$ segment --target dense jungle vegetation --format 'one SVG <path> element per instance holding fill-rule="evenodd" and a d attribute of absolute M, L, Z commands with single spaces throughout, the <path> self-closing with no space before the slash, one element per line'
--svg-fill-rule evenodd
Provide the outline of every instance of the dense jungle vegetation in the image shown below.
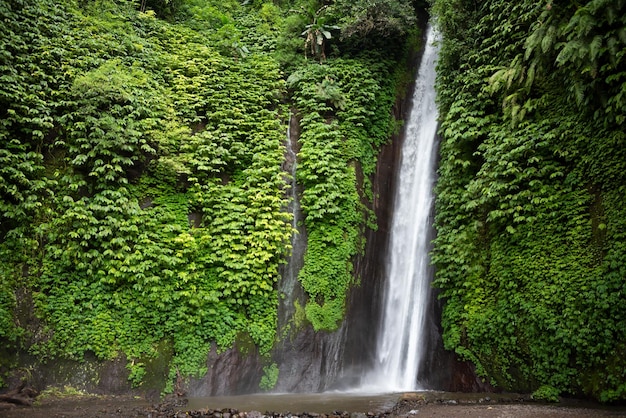
<path fill-rule="evenodd" d="M 237 341 L 252 343 L 267 359 L 277 339 L 278 271 L 290 251 L 289 175 L 284 167 L 287 124 L 291 114 L 299 120 L 298 180 L 308 241 L 305 264 L 298 277 L 309 298 L 299 313 L 316 331 L 336 329 L 344 314 L 346 291 L 357 282 L 351 260 L 364 250 L 363 229 L 376 227 L 370 182 L 379 148 L 399 127 L 390 110 L 406 84 L 405 56 L 419 37 L 415 11 L 427 4 L 396 0 L 275 0 L 0 0 L 0 371 L 3 377 L 20 362 L 17 352 L 39 362 L 60 359 L 82 360 L 87 353 L 103 360 L 125 356 L 131 382 L 142 385 L 148 361 L 166 346 L 171 353 L 169 391 L 176 376 L 204 375 L 210 346 L 227 349 Z M 586 395 L 604 401 L 626 400 L 626 1 L 432 0 L 432 10 L 443 35 L 438 73 L 441 145 L 433 261 L 437 269 L 435 282 L 445 302 L 442 321 L 445 347 L 475 364 L 481 377 L 506 390 L 534 391 L 538 398 L 554 399 L 560 394 Z M 277 365 L 270 365 L 262 386 L 272 387 Z"/>
<path fill-rule="evenodd" d="M 438 77 L 442 143 L 436 209 L 437 238 L 435 244 L 436 284 L 445 300 L 443 319 L 445 346 L 474 363 L 482 376 L 503 389 L 533 391 L 538 398 L 555 399 L 560 394 L 586 395 L 604 401 L 626 400 L 626 0 L 560 1 L 504 1 L 434 0 L 434 8 L 443 37 Z"/>
<path fill-rule="evenodd" d="M 310 299 L 301 312 L 315 330 L 335 330 L 343 317 L 346 292 L 356 281 L 352 271 L 352 258 L 363 251 L 363 229 L 377 224 L 368 205 L 372 198 L 370 183 L 378 149 L 399 126 L 392 116 L 392 106 L 406 79 L 406 66 L 399 64 L 418 35 L 415 9 L 403 0 L 322 3 L 306 0 L 275 2 L 224 0 L 1 0 L 0 5 L 0 282 L 0 355 L 3 374 L 19 364 L 19 352 L 41 363 L 55 359 L 82 359 L 88 353 L 103 361 L 125 356 L 131 382 L 142 385 L 147 363 L 160 351 L 171 352 L 169 391 L 176 376 L 200 376 L 206 372 L 206 359 L 212 344 L 223 350 L 238 341 L 255 346 L 267 359 L 277 337 L 278 268 L 290 252 L 291 214 L 287 212 L 290 178 L 283 166 L 289 114 L 299 119 L 298 182 L 304 186 L 301 202 L 309 241 L 305 262 L 299 278 Z M 277 365 L 270 365 L 261 386 L 272 387 Z"/>

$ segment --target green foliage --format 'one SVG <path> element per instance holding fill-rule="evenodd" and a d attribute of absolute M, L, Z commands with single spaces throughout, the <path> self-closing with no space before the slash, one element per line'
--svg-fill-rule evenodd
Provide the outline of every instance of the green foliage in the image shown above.
<path fill-rule="evenodd" d="M 535 396 L 551 401 L 565 393 L 591 396 L 603 401 L 624 400 L 625 364 L 620 354 L 624 350 L 626 319 L 623 300 L 625 275 L 621 266 L 626 256 L 622 235 L 626 206 L 616 197 L 624 194 L 624 137 L 621 118 L 623 103 L 620 84 L 625 46 L 620 37 L 624 2 L 587 1 L 583 5 L 550 3 L 490 1 L 478 7 L 473 2 L 441 0 L 433 3 L 443 37 L 438 79 L 442 143 L 436 206 L 436 240 L 432 259 L 437 267 L 435 285 L 441 289 L 445 304 L 443 319 L 445 346 L 476 364 L 479 374 L 507 390 L 535 391 Z"/>
<path fill-rule="evenodd" d="M 0 337 L 13 342 L 17 336 L 12 313 L 15 306 L 15 295 L 9 290 L 13 287 L 3 281 L 2 286 L 2 293 L 0 293 Z M 3 274 L 3 280 L 5 277 Z"/>
<path fill-rule="evenodd" d="M 286 255 L 292 230 L 284 189 L 282 129 L 278 116 L 278 100 L 284 85 L 276 62 L 259 46 L 244 60 L 224 50 L 208 48 L 230 17 L 225 14 L 199 33 L 182 24 L 172 25 L 158 20 L 150 13 L 136 13 L 132 4 L 105 2 L 78 8 L 72 3 L 40 1 L 13 10 L 5 3 L 0 9 L 6 28 L 0 46 L 2 78 L 0 139 L 1 237 L 0 252 L 5 258 L 0 273 L 0 336 L 3 344 L 26 344 L 25 349 L 42 359 L 60 357 L 80 360 L 87 351 L 104 360 L 126 354 L 131 381 L 139 386 L 146 375 L 146 362 L 165 340 L 173 345 L 170 375 L 197 376 L 206 371 L 206 358 L 212 343 L 223 349 L 232 346 L 238 333 L 247 333 L 263 355 L 268 354 L 275 341 L 278 267 Z M 16 291 L 24 287 L 32 290 L 43 329 L 20 340 L 27 331 L 14 318 Z M 189 21 L 190 26 L 212 20 L 211 5 L 198 5 L 203 11 Z M 261 15 L 267 21 L 273 20 L 271 8 L 265 7 Z"/>
<path fill-rule="evenodd" d="M 532 397 L 533 399 L 545 401 L 550 402 L 559 402 L 559 390 L 551 386 L 543 385 L 533 392 Z"/>
<path fill-rule="evenodd" d="M 38 397 L 38 401 L 51 398 L 54 399 L 70 398 L 83 397 L 92 397 L 95 395 L 90 395 L 81 390 L 69 385 L 66 385 L 62 387 L 50 387 L 41 392 Z"/>
<path fill-rule="evenodd" d="M 305 310 L 307 318 L 317 330 L 335 330 L 343 317 L 346 293 L 353 283 L 352 258 L 363 251 L 362 232 L 366 222 L 374 223 L 373 216 L 365 207 L 362 198 L 368 196 L 369 182 L 365 179 L 361 185 L 357 179 L 359 169 L 364 179 L 368 178 L 374 171 L 376 150 L 390 135 L 393 124 L 388 112 L 391 106 L 394 88 L 392 69 L 385 62 L 366 66 L 356 61 L 330 59 L 326 65 L 309 65 L 290 75 L 287 85 L 292 89 L 294 101 L 300 114 L 301 136 L 297 179 L 304 187 L 301 199 L 308 236 L 308 244 L 303 268 L 298 277 L 309 297 Z"/>
<path fill-rule="evenodd" d="M 272 364 L 263 368 L 264 374 L 261 379 L 259 386 L 261 390 L 270 390 L 274 388 L 277 382 L 279 374 L 279 369 L 276 363 L 272 363 Z"/>
<path fill-rule="evenodd" d="M 148 11 L 154 13 L 161 18 L 171 19 L 173 17 L 177 14 L 184 3 L 184 0 L 136 0 L 139 4 L 139 10 L 143 13 Z"/>
<path fill-rule="evenodd" d="M 135 362 L 134 361 L 126 365 L 129 370 L 129 374 L 128 381 L 129 379 L 134 386 L 139 386 L 142 382 L 146 374 L 145 364 L 139 361 Z"/>
<path fill-rule="evenodd" d="M 119 59 L 112 59 L 82 76 L 76 78 L 73 84 L 72 92 L 77 107 L 76 111 L 62 116 L 72 121 L 67 126 L 64 138 L 55 143 L 56 147 L 67 146 L 67 154 L 72 166 L 86 174 L 96 190 L 106 189 L 116 184 L 126 184 L 128 176 L 127 172 L 131 167 L 141 165 L 145 159 L 154 154 L 156 142 L 150 138 L 150 131 L 155 129 L 156 119 L 164 113 L 159 111 L 159 104 L 151 96 L 157 88 L 151 88 L 147 75 L 137 68 L 128 69 L 121 65 Z"/>
<path fill-rule="evenodd" d="M 378 0 L 365 2 L 359 1 L 347 1 L 341 0 L 336 3 L 333 9 L 342 28 L 341 35 L 343 39 L 351 39 L 362 45 L 377 45 L 376 38 L 393 39 L 402 39 L 416 24 L 416 13 L 411 3 L 400 0 Z"/>
<path fill-rule="evenodd" d="M 277 58 L 286 71 L 294 71 L 303 63 L 307 61 L 303 49 L 304 43 L 302 40 L 301 33 L 309 22 L 304 14 L 296 13 L 291 13 L 282 20 L 281 29 L 276 43 L 277 49 Z"/>
<path fill-rule="evenodd" d="M 312 56 L 319 58 L 321 64 L 326 58 L 326 42 L 332 38 L 331 31 L 340 29 L 339 26 L 327 24 L 328 19 L 325 15 L 329 5 L 325 5 L 316 10 L 302 8 L 302 12 L 308 19 L 309 23 L 305 26 L 304 30 L 301 34 L 305 39 L 304 47 L 305 57 L 309 49 Z"/>

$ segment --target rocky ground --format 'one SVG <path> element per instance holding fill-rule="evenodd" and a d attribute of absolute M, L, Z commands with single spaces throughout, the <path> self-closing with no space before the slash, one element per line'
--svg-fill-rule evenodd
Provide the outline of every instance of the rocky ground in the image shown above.
<path fill-rule="evenodd" d="M 57 418 L 92 417 L 96 418 L 127 417 L 171 418 L 186 417 L 230 418 L 388 418 L 401 417 L 405 418 L 434 417 L 482 417 L 486 418 L 505 417 L 550 417 L 554 418 L 567 417 L 626 417 L 626 407 L 610 407 L 573 400 L 565 400 L 557 404 L 545 404 L 534 402 L 527 396 L 507 394 L 503 395 L 485 394 L 419 393 L 400 396 L 398 402 L 388 411 L 337 411 L 325 414 L 310 412 L 239 411 L 232 409 L 213 410 L 209 409 L 193 410 L 186 408 L 187 403 L 185 398 L 170 398 L 154 405 L 142 398 L 118 396 L 101 396 L 79 395 L 58 397 L 50 396 L 43 399 L 35 399 L 30 406 L 24 404 L 20 405 L 10 402 L 0 402 L 0 417 L 13 418 Z"/>

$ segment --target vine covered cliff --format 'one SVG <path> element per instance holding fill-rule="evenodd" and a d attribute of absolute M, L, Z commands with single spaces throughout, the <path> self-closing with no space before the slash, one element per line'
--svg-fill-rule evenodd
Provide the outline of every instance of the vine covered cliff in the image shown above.
<path fill-rule="evenodd" d="M 273 351 L 282 344 L 326 350 L 330 333 L 371 332 L 371 323 L 344 330 L 346 311 L 375 322 L 375 307 L 348 305 L 351 300 L 376 293 L 376 285 L 356 291 L 367 268 L 383 270 L 364 255 L 367 237 L 384 248 L 385 238 L 372 232 L 389 221 L 375 216 L 389 211 L 379 197 L 391 195 L 383 186 L 394 169 L 377 165 L 382 147 L 401 130 L 401 115 L 393 105 L 410 83 L 409 54 L 419 43 L 418 21 L 425 2 L 396 0 L 352 1 L 52 0 L 0 0 L 0 384 L 42 375 L 53 366 L 58 380 L 103 390 L 103 363 L 114 374 L 120 392 L 134 387 L 170 392 L 182 381 L 227 373 L 226 358 L 249 375 L 232 384 L 245 391 L 274 388 L 283 371 Z M 563 393 L 614 402 L 626 399 L 626 135 L 624 131 L 626 108 L 626 0 L 569 1 L 431 0 L 431 12 L 443 36 L 437 77 L 441 139 L 433 259 L 443 304 L 442 324 L 445 347 L 476 366 L 476 372 L 492 385 L 552 400 Z M 298 280 L 303 296 L 290 308 L 293 317 L 279 330 L 277 310 L 286 297 L 277 285 L 296 229 L 307 232 Z M 303 219 L 294 227 L 289 209 L 292 181 L 285 150 L 288 123 L 297 157 L 296 179 Z M 355 348 L 370 337 L 345 343 Z"/>
<path fill-rule="evenodd" d="M 438 79 L 442 142 L 436 209 L 437 238 L 435 244 L 436 286 L 442 289 L 445 346 L 477 365 L 478 373 L 505 390 L 535 391 L 536 397 L 554 399 L 560 394 L 589 396 L 605 401 L 626 399 L 626 201 L 626 2 L 595 0 L 580 2 L 558 1 L 495 1 L 434 0 L 434 8 L 443 37 Z"/>
<path fill-rule="evenodd" d="M 287 337 L 277 334 L 280 268 L 291 252 L 292 214 L 288 212 L 291 178 L 285 167 L 286 130 L 292 113 L 298 127 L 298 169 L 296 174 L 307 237 L 306 253 L 299 279 L 306 295 L 291 321 L 294 330 L 305 326 L 321 332 L 337 330 L 344 316 L 348 289 L 356 284 L 353 261 L 365 249 L 364 230 L 375 227 L 371 181 L 379 148 L 398 128 L 391 109 L 405 80 L 406 67 L 399 65 L 416 36 L 414 8 L 405 1 L 339 2 L 331 6 L 308 1 L 260 2 L 177 0 L 1 1 L 0 91 L 0 367 L 5 384 L 15 368 L 39 371 L 45 363 L 91 359 L 122 364 L 121 372 L 133 385 L 171 392 L 181 379 L 206 375 L 210 353 L 233 349 L 258 356 L 266 375 L 247 385 L 245 390 L 274 387 L 279 369 L 269 355 L 277 342 Z"/>

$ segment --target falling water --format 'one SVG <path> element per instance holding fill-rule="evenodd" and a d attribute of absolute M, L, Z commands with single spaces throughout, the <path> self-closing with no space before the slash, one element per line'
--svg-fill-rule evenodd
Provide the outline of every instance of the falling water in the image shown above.
<path fill-rule="evenodd" d="M 296 180 L 297 168 L 297 154 L 293 146 L 291 135 L 292 114 L 290 112 L 287 129 L 286 144 L 287 154 L 288 158 L 291 162 L 291 211 L 293 216 L 292 221 L 292 226 L 294 231 L 297 231 L 297 229 L 299 218 L 299 212 L 300 208 L 297 193 L 297 184 Z M 292 246 L 297 239 L 297 235 L 295 232 L 292 236 L 291 242 Z"/>
<path fill-rule="evenodd" d="M 287 132 L 285 141 L 286 149 L 286 169 L 291 173 L 290 201 L 288 210 L 292 213 L 292 225 L 294 233 L 291 238 L 292 254 L 288 259 L 285 267 L 281 274 L 282 278 L 279 286 L 283 298 L 279 312 L 279 328 L 284 327 L 292 317 L 295 311 L 294 302 L 298 297 L 299 291 L 297 277 L 303 263 L 302 258 L 306 241 L 302 239 L 303 232 L 299 224 L 301 213 L 300 205 L 298 197 L 298 189 L 296 180 L 297 168 L 297 152 L 294 147 L 291 129 L 293 118 L 290 112 L 287 128 Z"/>
<path fill-rule="evenodd" d="M 429 26 L 425 49 L 421 62 L 412 99 L 412 106 L 407 123 L 402 148 L 401 164 L 395 194 L 394 211 L 387 260 L 387 277 L 384 298 L 382 324 L 379 333 L 375 377 L 376 385 L 387 391 L 402 391 L 422 389 L 419 385 L 420 368 L 425 349 L 426 308 L 431 297 L 430 288 L 429 232 L 432 222 L 431 215 L 435 169 L 437 110 L 435 102 L 435 68 L 438 50 L 435 44 L 436 32 Z"/>

